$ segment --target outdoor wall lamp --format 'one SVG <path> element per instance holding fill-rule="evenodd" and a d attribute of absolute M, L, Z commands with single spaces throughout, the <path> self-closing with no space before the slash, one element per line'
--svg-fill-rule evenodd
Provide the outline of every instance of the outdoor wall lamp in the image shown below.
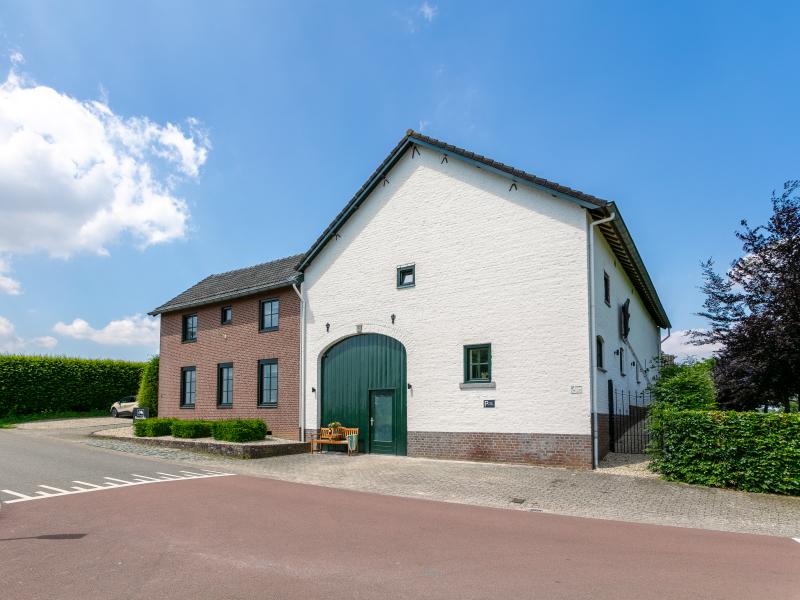
<path fill-rule="evenodd" d="M 631 367 L 635 367 L 636 365 L 635 361 L 632 361 L 631 363 Z"/>
<path fill-rule="evenodd" d="M 619 355 L 619 349 L 615 349 L 617 350 L 614 350 L 614 355 L 617 356 Z"/>
<path fill-rule="evenodd" d="M 391 321 L 393 325 L 395 323 L 396 315 L 394 314 L 391 315 Z"/>
<path fill-rule="evenodd" d="M 316 394 L 316 388 L 314 387 L 312 387 L 312 390 L 311 390 L 313 394 Z"/>
<path fill-rule="evenodd" d="M 330 328 L 330 323 L 328 323 L 330 322 L 326 323 L 325 328 L 326 326 L 326 332 L 329 332 Z"/>
<path fill-rule="evenodd" d="M 413 386 L 409 383 L 408 382 L 407 387 L 408 390 L 412 390 L 413 388 Z"/>

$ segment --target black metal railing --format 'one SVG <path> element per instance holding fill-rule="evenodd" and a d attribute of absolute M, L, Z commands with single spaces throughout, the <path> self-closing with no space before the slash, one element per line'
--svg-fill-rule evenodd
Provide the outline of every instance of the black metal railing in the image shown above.
<path fill-rule="evenodd" d="M 614 390 L 613 395 L 609 395 L 608 425 L 609 447 L 610 452 L 639 454 L 644 453 L 649 441 L 648 422 L 648 412 L 651 401 L 651 395 L 649 390 L 637 392 L 622 390 Z"/>

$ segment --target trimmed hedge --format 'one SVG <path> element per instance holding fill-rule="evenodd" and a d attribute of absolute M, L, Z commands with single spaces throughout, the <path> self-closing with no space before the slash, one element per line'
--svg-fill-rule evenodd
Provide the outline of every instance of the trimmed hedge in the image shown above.
<path fill-rule="evenodd" d="M 212 422 L 201 420 L 174 420 L 171 431 L 173 436 L 181 438 L 197 438 L 210 437 L 212 430 Z"/>
<path fill-rule="evenodd" d="M 145 363 L 110 360 L 96 360 L 60 357 L 1 355 L 0 360 L 0 417 L 18 415 L 41 414 L 59 411 L 70 411 L 83 412 L 95 410 L 109 410 L 112 403 L 125 396 L 136 395 Z"/>
<path fill-rule="evenodd" d="M 171 418 L 148 418 L 134 421 L 133 426 L 134 435 L 138 437 L 158 437 L 172 434 L 172 428 L 177 419 Z"/>
<path fill-rule="evenodd" d="M 213 436 L 215 440 L 237 442 L 259 441 L 265 438 L 267 431 L 267 427 L 264 421 L 256 419 L 235 419 L 231 420 L 222 420 L 213 422 Z"/>
<path fill-rule="evenodd" d="M 138 406 L 144 408 L 148 408 L 150 417 L 156 417 L 158 413 L 158 395 L 159 373 L 159 356 L 157 355 L 150 359 L 144 366 L 137 395 Z"/>
<path fill-rule="evenodd" d="M 716 487 L 725 487 L 754 492 L 761 492 L 800 496 L 800 413 L 769 413 L 662 409 L 652 409 L 650 416 L 651 446 L 647 449 L 652 458 L 651 468 L 670 480 Z"/>

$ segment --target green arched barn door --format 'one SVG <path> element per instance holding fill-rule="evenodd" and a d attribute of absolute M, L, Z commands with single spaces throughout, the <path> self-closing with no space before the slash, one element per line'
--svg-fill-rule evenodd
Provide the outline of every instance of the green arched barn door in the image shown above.
<path fill-rule="evenodd" d="M 344 427 L 358 427 L 360 450 L 370 452 L 405 455 L 407 444 L 407 415 L 406 350 L 400 342 L 390 337 L 378 334 L 363 334 L 347 338 L 328 349 L 322 356 L 321 426 L 326 426 L 329 422 L 340 421 Z"/>

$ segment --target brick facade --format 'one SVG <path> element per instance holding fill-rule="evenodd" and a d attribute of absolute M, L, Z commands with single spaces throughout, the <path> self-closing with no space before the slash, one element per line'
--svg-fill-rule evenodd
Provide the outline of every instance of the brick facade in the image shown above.
<path fill-rule="evenodd" d="M 249 297 L 161 315 L 159 390 L 159 416 L 193 419 L 256 418 L 264 420 L 275 436 L 290 439 L 299 439 L 300 300 L 290 286 Z M 258 407 L 258 361 L 263 359 L 278 359 L 278 403 L 276 408 Z M 217 367 L 218 363 L 234 363 L 233 404 L 231 408 L 217 408 Z M 259 332 L 260 301 L 273 298 L 280 299 L 279 330 Z M 180 407 L 181 367 L 196 367 L 196 403 L 193 409 Z M 182 343 L 182 317 L 187 314 L 198 314 L 198 333 L 196 342 Z M 233 306 L 233 319 L 231 324 L 221 325 L 221 309 L 225 306 Z"/>
<path fill-rule="evenodd" d="M 586 468 L 592 468 L 592 444 L 590 435 L 569 434 L 520 433 L 466 432 L 438 432 L 408 431 L 408 456 L 448 459 L 519 463 Z"/>

